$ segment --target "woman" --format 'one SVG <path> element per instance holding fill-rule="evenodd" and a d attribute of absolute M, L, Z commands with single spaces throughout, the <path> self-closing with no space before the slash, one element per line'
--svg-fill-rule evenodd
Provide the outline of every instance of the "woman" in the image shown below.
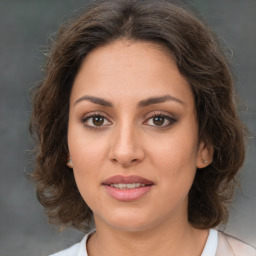
<path fill-rule="evenodd" d="M 92 219 L 96 227 L 88 233 L 81 242 L 55 255 L 148 255 L 256 255 L 254 248 L 212 228 L 226 221 L 228 215 L 226 205 L 232 194 L 236 174 L 244 162 L 244 128 L 238 117 L 234 103 L 233 80 L 226 60 L 215 38 L 205 25 L 186 9 L 167 0 L 156 1 L 150 0 L 112 0 L 95 2 L 78 17 L 61 28 L 49 56 L 44 82 L 35 90 L 31 129 L 38 139 L 36 166 L 32 177 L 37 182 L 37 198 L 45 208 L 51 222 L 65 226 L 69 225 L 87 232 Z"/>

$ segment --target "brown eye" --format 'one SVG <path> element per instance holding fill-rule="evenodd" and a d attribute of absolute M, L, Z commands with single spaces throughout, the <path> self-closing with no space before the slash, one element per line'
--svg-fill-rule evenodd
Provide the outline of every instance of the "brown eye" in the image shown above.
<path fill-rule="evenodd" d="M 152 118 L 153 123 L 157 126 L 162 126 L 163 125 L 165 121 L 165 117 L 161 116 L 156 116 Z"/>
<path fill-rule="evenodd" d="M 92 123 L 96 126 L 100 126 L 104 124 L 104 120 L 105 118 L 101 116 L 94 116 L 92 119 Z"/>
<path fill-rule="evenodd" d="M 82 123 L 87 127 L 92 129 L 99 128 L 103 128 L 103 127 L 111 125 L 111 123 L 107 118 L 102 115 L 95 114 L 86 117 L 82 119 Z"/>
<path fill-rule="evenodd" d="M 155 114 L 143 123 L 153 127 L 166 128 L 167 128 L 176 122 L 177 120 L 172 117 L 166 115 L 160 114 Z"/>

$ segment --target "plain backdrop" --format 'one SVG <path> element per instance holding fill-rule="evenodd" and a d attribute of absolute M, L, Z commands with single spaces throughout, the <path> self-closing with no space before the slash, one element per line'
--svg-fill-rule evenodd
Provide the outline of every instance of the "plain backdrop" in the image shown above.
<path fill-rule="evenodd" d="M 28 123 L 30 114 L 29 89 L 37 84 L 42 77 L 41 69 L 45 60 L 44 53 L 50 40 L 60 25 L 89 1 L 77 0 L 0 0 L 0 153 L 0 170 L 1 174 L 0 187 L 0 256 L 28 256 L 33 255 L 44 256 L 69 246 L 73 243 L 78 241 L 84 236 L 81 232 L 70 229 L 60 233 L 56 227 L 49 226 L 43 209 L 37 201 L 34 186 L 26 177 L 25 172 L 31 172 L 30 168 L 32 159 L 28 151 L 32 149 L 32 144 L 28 130 Z M 256 173 L 255 169 L 256 157 L 256 141 L 253 137 L 256 133 L 256 27 L 256 0 L 195 0 L 189 2 L 196 8 L 207 21 L 210 26 L 220 37 L 222 42 L 226 44 L 232 57 L 233 68 L 236 75 L 236 89 L 240 96 L 240 103 L 241 117 L 252 133 L 248 141 L 248 149 L 246 161 L 240 176 L 243 190 L 236 193 L 233 204 L 230 210 L 230 219 L 225 231 L 230 234 L 256 246 Z"/>

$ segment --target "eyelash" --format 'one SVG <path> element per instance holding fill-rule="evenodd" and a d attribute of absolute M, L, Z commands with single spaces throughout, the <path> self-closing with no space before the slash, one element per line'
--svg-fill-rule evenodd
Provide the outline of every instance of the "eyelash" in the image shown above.
<path fill-rule="evenodd" d="M 176 121 L 177 123 L 177 119 L 174 118 L 168 115 L 162 113 L 156 112 L 152 112 L 154 113 L 150 113 L 147 119 L 142 123 L 145 124 L 143 123 L 150 121 L 148 120 L 153 120 L 153 118 L 164 118 L 164 122 L 168 121 L 168 124 L 162 126 L 154 125 L 149 125 L 152 127 L 162 129 L 166 129 L 173 125 Z"/>
<path fill-rule="evenodd" d="M 87 129 L 88 128 L 94 130 L 98 130 L 106 128 L 106 126 L 109 126 L 112 124 L 102 113 L 92 113 L 94 114 L 90 114 L 82 118 L 81 121 Z M 164 122 L 168 121 L 168 124 L 163 125 L 165 126 L 159 125 L 148 125 L 155 128 L 164 129 L 168 128 L 176 122 L 178 120 L 168 115 L 157 112 L 153 113 L 150 113 L 147 118 L 142 124 L 145 125 L 149 120 L 153 120 L 153 118 L 164 118 Z M 103 118 L 103 124 L 103 125 L 96 126 L 98 125 L 90 125 L 89 126 L 88 121 L 92 120 L 93 123 L 93 118 Z M 107 125 L 105 124 L 104 126 L 104 122 L 106 122 L 107 120 L 108 124 Z"/>
<path fill-rule="evenodd" d="M 103 118 L 103 122 L 105 122 L 107 120 L 110 124 L 106 125 L 109 126 L 112 123 L 101 113 L 95 113 L 91 114 L 90 112 L 90 114 L 82 118 L 82 120 L 81 120 L 85 127 L 90 129 L 95 130 L 103 129 L 107 126 L 105 125 L 103 126 L 92 125 L 88 125 L 87 121 L 88 122 L 91 119 L 98 117 L 99 118 Z"/>

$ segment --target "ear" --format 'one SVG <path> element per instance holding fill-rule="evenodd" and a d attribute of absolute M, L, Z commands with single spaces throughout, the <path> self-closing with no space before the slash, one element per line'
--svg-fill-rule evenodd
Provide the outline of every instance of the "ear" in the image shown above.
<path fill-rule="evenodd" d="M 213 148 L 211 145 L 208 145 L 204 142 L 200 142 L 198 149 L 197 156 L 197 168 L 204 168 L 211 164 L 213 160 L 214 149 Z"/>
<path fill-rule="evenodd" d="M 73 167 L 73 165 L 70 154 L 68 157 L 68 159 L 66 165 L 70 168 L 72 169 Z"/>

